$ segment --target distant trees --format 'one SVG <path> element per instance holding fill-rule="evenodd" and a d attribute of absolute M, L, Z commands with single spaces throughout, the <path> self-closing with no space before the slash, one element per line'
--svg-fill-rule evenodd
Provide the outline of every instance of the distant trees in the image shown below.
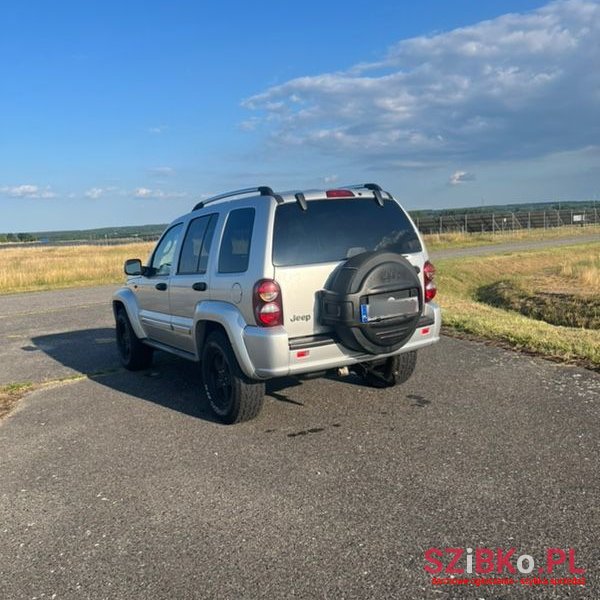
<path fill-rule="evenodd" d="M 7 233 L 5 234 L 0 234 L 0 243 L 21 242 L 32 242 L 38 239 L 30 233 Z"/>

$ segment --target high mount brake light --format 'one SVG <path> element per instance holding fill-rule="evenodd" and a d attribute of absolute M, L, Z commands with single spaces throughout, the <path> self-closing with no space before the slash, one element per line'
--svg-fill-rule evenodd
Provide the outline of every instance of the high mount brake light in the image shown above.
<path fill-rule="evenodd" d="M 350 190 L 340 189 L 335 189 L 331 190 L 327 190 L 326 193 L 326 197 L 329 198 L 334 198 L 355 197 L 354 193 Z"/>
<path fill-rule="evenodd" d="M 424 290 L 425 302 L 429 302 L 435 298 L 437 292 L 437 288 L 435 282 L 434 283 L 435 271 L 436 271 L 434 265 L 430 261 L 426 261 L 423 268 L 424 284 Z"/>
<path fill-rule="evenodd" d="M 283 324 L 283 314 L 281 298 L 281 291 L 279 285 L 274 280 L 268 279 L 264 279 L 257 282 L 254 287 L 253 300 L 254 312 L 258 326 L 269 327 L 277 326 Z"/>

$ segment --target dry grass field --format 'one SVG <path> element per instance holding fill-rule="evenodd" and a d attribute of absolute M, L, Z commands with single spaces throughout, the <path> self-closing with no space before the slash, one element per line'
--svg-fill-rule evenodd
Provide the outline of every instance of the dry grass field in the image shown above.
<path fill-rule="evenodd" d="M 0 293 L 10 293 L 116 283 L 124 280 L 123 265 L 125 259 L 138 257 L 145 261 L 154 243 L 135 243 L 126 245 L 104 246 L 61 246 L 13 247 L 0 249 Z"/>
<path fill-rule="evenodd" d="M 70 246 L 17 246 L 0 248 L 0 294 L 114 283 L 123 281 L 123 263 L 126 258 L 140 257 L 144 262 L 153 247 L 153 242 L 103 246 L 90 245 Z M 438 249 L 468 247 L 506 243 L 511 241 L 567 238 L 597 233 L 600 240 L 600 226 L 566 227 L 544 230 L 520 231 L 503 233 L 465 234 L 459 233 L 424 236 L 429 250 Z M 577 269 L 581 277 L 597 277 L 597 271 L 588 272 L 585 276 L 585 267 L 561 263 L 562 275 L 573 277 L 569 269 Z"/>

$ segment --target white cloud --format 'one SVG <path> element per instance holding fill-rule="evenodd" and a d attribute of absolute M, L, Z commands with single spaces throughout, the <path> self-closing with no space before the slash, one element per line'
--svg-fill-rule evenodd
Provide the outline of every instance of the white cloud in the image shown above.
<path fill-rule="evenodd" d="M 137 198 L 158 198 L 162 199 L 177 198 L 181 198 L 187 196 L 187 193 L 183 192 L 166 192 L 160 189 L 152 189 L 144 187 L 140 187 L 133 190 L 133 195 Z"/>
<path fill-rule="evenodd" d="M 4 194 L 10 197 L 17 198 L 52 198 L 56 197 L 56 193 L 52 192 L 49 186 L 42 188 L 36 185 L 28 184 L 23 184 L 16 186 L 8 186 L 0 187 L 0 193 Z"/>
<path fill-rule="evenodd" d="M 334 174 L 331 175 L 323 177 L 323 180 L 325 184 L 328 184 L 337 182 L 339 178 L 338 175 Z"/>
<path fill-rule="evenodd" d="M 96 199 L 100 198 L 103 195 L 104 191 L 102 188 L 100 188 L 95 187 L 88 190 L 84 193 L 85 197 L 92 199 Z"/>
<path fill-rule="evenodd" d="M 471 173 L 464 171 L 456 171 L 450 176 L 449 181 L 450 185 L 458 185 L 462 183 L 471 181 L 475 180 L 475 175 Z"/>
<path fill-rule="evenodd" d="M 168 129 L 168 125 L 159 125 L 157 126 L 153 126 L 148 128 L 147 131 L 152 134 L 159 134 L 163 133 Z"/>
<path fill-rule="evenodd" d="M 166 166 L 159 166 L 150 169 L 150 174 L 154 176 L 161 177 L 166 177 L 175 175 L 175 171 L 172 167 Z"/>
<path fill-rule="evenodd" d="M 154 196 L 156 194 L 151 189 L 140 187 L 141 188 L 137 188 L 134 192 L 135 197 L 140 198 L 146 198 Z"/>
<path fill-rule="evenodd" d="M 391 163 L 400 161 L 441 162 L 466 158 L 479 161 L 537 156 L 599 145 L 600 134 L 600 3 L 592 0 L 558 0 L 528 13 L 510 14 L 447 32 L 399 41 L 380 62 L 359 64 L 346 71 L 297 78 L 273 87 L 244 101 L 242 105 L 256 112 L 274 144 L 316 148 L 325 154 L 340 155 L 348 159 L 379 159 Z"/>
<path fill-rule="evenodd" d="M 253 131 L 260 125 L 261 119 L 257 117 L 252 117 L 248 119 L 241 122 L 238 127 L 243 131 Z"/>

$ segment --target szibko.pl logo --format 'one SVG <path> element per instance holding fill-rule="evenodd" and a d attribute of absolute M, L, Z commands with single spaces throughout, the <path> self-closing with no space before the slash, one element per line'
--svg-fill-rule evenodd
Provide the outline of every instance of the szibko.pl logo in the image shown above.
<path fill-rule="evenodd" d="M 469 574 L 484 575 L 488 574 L 511 575 L 552 575 L 559 566 L 562 573 L 567 572 L 571 575 L 581 575 L 585 574 L 585 569 L 576 566 L 575 550 L 571 548 L 566 549 L 558 548 L 547 548 L 544 559 L 539 564 L 530 553 L 517 554 L 516 548 L 505 549 L 499 548 L 465 548 L 447 547 L 442 549 L 438 548 L 428 548 L 424 554 L 426 564 L 424 568 L 427 573 L 434 575 L 460 575 Z"/>

